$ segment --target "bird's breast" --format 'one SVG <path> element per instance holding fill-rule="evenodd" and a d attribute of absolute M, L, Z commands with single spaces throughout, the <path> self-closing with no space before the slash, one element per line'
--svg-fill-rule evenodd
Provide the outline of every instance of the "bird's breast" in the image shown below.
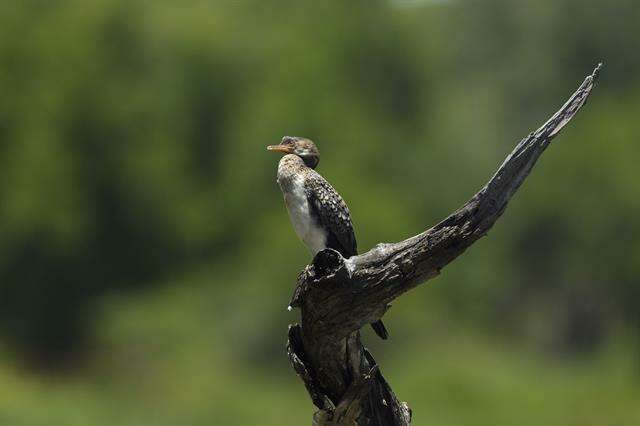
<path fill-rule="evenodd" d="M 326 248 L 326 234 L 323 229 L 319 226 L 317 221 L 314 217 L 307 198 L 304 186 L 304 180 L 299 177 L 293 179 L 288 185 L 281 185 L 283 191 L 285 203 L 287 209 L 294 229 L 299 238 L 303 241 L 314 255 L 318 252 Z"/>

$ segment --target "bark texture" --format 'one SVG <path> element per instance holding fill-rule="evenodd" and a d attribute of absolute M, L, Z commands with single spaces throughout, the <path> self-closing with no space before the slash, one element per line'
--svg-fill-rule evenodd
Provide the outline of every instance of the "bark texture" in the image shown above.
<path fill-rule="evenodd" d="M 296 372 L 302 379 L 313 402 L 319 408 L 313 418 L 313 425 L 410 425 L 411 412 L 407 404 L 399 401 L 383 377 L 374 359 L 361 342 L 359 329 L 365 325 L 380 319 L 389 307 L 390 302 L 405 292 L 439 274 L 441 269 L 461 254 L 478 239 L 485 235 L 504 211 L 508 202 L 530 172 L 539 157 L 558 133 L 575 115 L 585 103 L 595 84 L 602 65 L 598 65 L 563 106 L 543 126 L 520 141 L 486 185 L 461 207 L 435 226 L 417 235 L 397 243 L 378 245 L 366 253 L 345 260 L 337 251 L 329 249 L 320 252 L 299 275 L 291 306 L 301 309 L 301 325 L 290 325 L 287 346 L 289 359 Z"/>

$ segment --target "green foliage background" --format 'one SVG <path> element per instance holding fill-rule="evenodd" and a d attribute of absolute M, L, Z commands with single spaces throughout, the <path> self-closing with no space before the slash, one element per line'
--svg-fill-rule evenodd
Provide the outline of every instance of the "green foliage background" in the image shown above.
<path fill-rule="evenodd" d="M 313 408 L 284 355 L 285 329 L 298 315 L 285 310 L 297 273 L 310 259 L 290 227 L 274 177 L 278 158 L 264 149 L 287 134 L 311 137 L 323 153 L 319 169 L 349 202 L 362 252 L 380 241 L 397 241 L 431 226 L 469 198 L 486 180 L 519 139 L 545 121 L 600 59 L 606 62 L 601 81 L 587 107 L 554 142 L 494 230 L 432 282 L 399 299 L 384 319 L 393 339 L 381 343 L 366 330 L 365 337 L 396 393 L 413 408 L 415 425 L 632 425 L 640 423 L 638 348 L 640 333 L 640 174 L 638 170 L 640 122 L 640 9 L 634 0 L 448 1 L 260 1 L 25 0 L 0 2 L 0 425 L 258 425 L 309 424 Z"/>

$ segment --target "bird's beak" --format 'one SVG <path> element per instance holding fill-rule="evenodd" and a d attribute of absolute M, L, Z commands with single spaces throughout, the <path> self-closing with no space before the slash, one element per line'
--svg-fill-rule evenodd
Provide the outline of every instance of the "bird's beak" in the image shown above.
<path fill-rule="evenodd" d="M 271 145 L 267 146 L 267 150 L 280 152 L 289 154 L 293 153 L 293 147 L 288 146 L 278 144 L 280 145 Z"/>

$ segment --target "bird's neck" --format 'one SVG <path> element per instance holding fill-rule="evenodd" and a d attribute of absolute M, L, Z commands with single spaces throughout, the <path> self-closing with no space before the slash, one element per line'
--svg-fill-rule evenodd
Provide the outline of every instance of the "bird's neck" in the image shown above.
<path fill-rule="evenodd" d="M 301 158 L 296 155 L 288 154 L 281 158 L 278 166 L 277 181 L 283 191 L 290 190 L 294 184 L 301 182 L 303 180 L 310 169 L 306 166 Z"/>

